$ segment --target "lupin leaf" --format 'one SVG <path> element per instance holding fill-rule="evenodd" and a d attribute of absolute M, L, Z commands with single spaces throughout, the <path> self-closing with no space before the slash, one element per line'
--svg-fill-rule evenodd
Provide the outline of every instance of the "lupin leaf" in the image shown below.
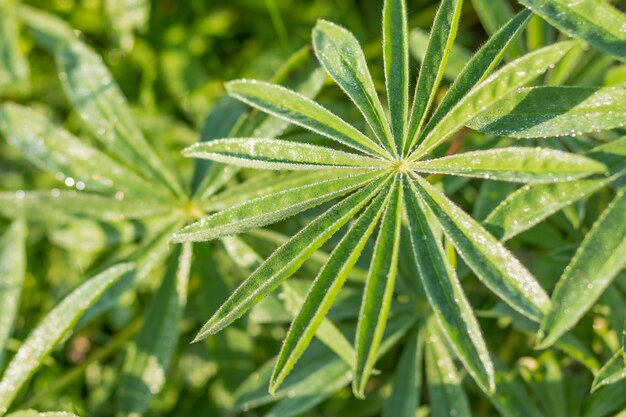
<path fill-rule="evenodd" d="M 592 384 L 591 391 L 592 393 L 602 387 L 616 382 L 626 378 L 626 365 L 624 362 L 622 352 L 618 350 L 611 358 L 597 373 Z"/>

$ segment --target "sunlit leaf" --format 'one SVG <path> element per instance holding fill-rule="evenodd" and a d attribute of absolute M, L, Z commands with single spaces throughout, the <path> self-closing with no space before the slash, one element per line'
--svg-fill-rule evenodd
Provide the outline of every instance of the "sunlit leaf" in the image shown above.
<path fill-rule="evenodd" d="M 626 378 L 626 365 L 624 362 L 622 352 L 618 350 L 611 358 L 597 373 L 594 379 L 591 390 L 593 392 L 604 386 L 611 384 Z"/>
<path fill-rule="evenodd" d="M 0 4 L 0 94 L 6 85 L 13 83 L 18 83 L 26 81 L 29 77 L 30 73 L 28 63 L 24 55 L 20 49 L 19 43 L 18 20 L 16 14 L 15 5 L 8 1 Z"/>
<path fill-rule="evenodd" d="M 104 8 L 108 21 L 111 25 L 116 37 L 117 42 L 123 50 L 130 51 L 134 43 L 134 31 L 142 31 L 146 29 L 150 13 L 150 2 L 146 0 L 104 0 Z"/>

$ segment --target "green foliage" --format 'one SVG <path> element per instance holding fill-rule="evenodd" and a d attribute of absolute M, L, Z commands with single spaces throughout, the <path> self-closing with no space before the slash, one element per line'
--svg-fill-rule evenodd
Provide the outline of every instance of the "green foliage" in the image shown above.
<path fill-rule="evenodd" d="M 605 1 L 425 1 L 410 11 L 405 1 L 353 2 L 275 0 L 218 3 L 105 0 L 82 2 L 68 1 L 35 6 L 38 2 L 5 1 L 0 6 L 0 131 L 6 141 L 0 152 L 0 416 L 260 415 L 278 417 L 301 416 L 609 416 L 626 410 L 626 263 L 626 162 L 624 71 L 624 14 Z"/>

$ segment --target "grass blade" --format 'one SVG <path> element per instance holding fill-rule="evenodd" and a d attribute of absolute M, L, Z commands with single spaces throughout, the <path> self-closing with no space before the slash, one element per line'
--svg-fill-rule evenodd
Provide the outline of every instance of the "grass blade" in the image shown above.
<path fill-rule="evenodd" d="M 232 96 L 262 111 L 276 116 L 345 145 L 370 154 L 384 156 L 388 154 L 383 148 L 356 129 L 331 112 L 305 96 L 281 86 L 258 81 L 236 80 L 226 84 L 227 91 Z"/>
<path fill-rule="evenodd" d="M 237 138 L 233 139 L 222 139 L 194 144 L 183 151 L 183 156 L 201 158 L 256 169 L 281 170 L 315 170 L 325 168 L 335 168 L 362 167 L 373 168 L 382 167 L 385 162 L 381 159 L 377 159 L 324 147 L 282 140 L 255 138 Z"/>
<path fill-rule="evenodd" d="M 513 18 L 494 35 L 470 58 L 463 62 L 467 62 L 455 79 L 452 85 L 430 119 L 421 136 L 425 137 L 458 102 L 478 83 L 490 74 L 499 63 L 503 55 L 526 25 L 530 18 L 532 12 L 526 11 L 522 11 Z"/>
<path fill-rule="evenodd" d="M 385 328 L 393 293 L 398 262 L 398 255 L 400 239 L 400 228 L 402 221 L 402 199 L 403 189 L 398 179 L 394 179 L 393 189 L 388 192 L 391 196 L 381 220 L 378 237 L 377 237 L 363 296 L 355 340 L 356 358 L 354 369 L 353 392 L 359 399 L 364 397 L 366 385 L 378 356 L 378 352 Z"/>
<path fill-rule="evenodd" d="M 83 312 L 91 306 L 103 292 L 123 276 L 132 271 L 132 264 L 119 264 L 90 279 L 72 292 L 46 316 L 24 342 L 8 366 L 0 383 L 0 415 L 4 414 L 24 384 L 37 369 L 45 358 L 72 328 Z"/>
<path fill-rule="evenodd" d="M 575 324 L 594 303 L 621 269 L 626 265 L 626 223 L 623 218 L 626 211 L 626 186 L 617 195 L 594 224 L 592 228 L 586 236 L 558 283 L 552 296 L 553 303 L 551 308 L 543 319 L 539 333 L 538 348 L 544 348 L 550 346 L 564 333 Z"/>
<path fill-rule="evenodd" d="M 396 154 L 396 148 L 388 122 L 378 96 L 365 59 L 362 49 L 354 35 L 344 28 L 327 21 L 319 20 L 312 34 L 315 53 L 318 59 L 329 75 L 335 81 L 357 106 L 380 142 L 391 154 Z"/>
<path fill-rule="evenodd" d="M 387 187 L 378 195 L 349 229 L 333 251 L 314 281 L 309 290 L 303 305 L 291 325 L 288 333 L 284 340 L 271 378 L 270 391 L 275 391 L 289 373 L 308 345 L 337 296 L 350 271 L 357 261 L 365 245 L 379 220 L 388 199 L 390 187 Z"/>
<path fill-rule="evenodd" d="M 237 234 L 252 228 L 274 223 L 283 219 L 364 186 L 382 174 L 375 172 L 352 174 L 348 172 L 341 177 L 289 189 L 281 190 L 271 194 L 248 201 L 205 218 L 184 228 L 173 236 L 173 242 L 212 240 L 223 236 Z"/>
<path fill-rule="evenodd" d="M 143 414 L 147 409 L 153 396 L 161 391 L 166 380 L 169 363 L 177 345 L 180 322 L 187 299 L 187 291 L 192 255 L 192 243 L 186 243 L 173 253 L 162 283 L 147 310 L 145 319 L 141 329 L 135 340 L 129 345 L 126 355 L 118 393 L 118 410 L 122 415 L 133 416 Z"/>
<path fill-rule="evenodd" d="M 429 109 L 434 99 L 441 81 L 448 58 L 456 37 L 462 6 L 462 0 L 442 0 L 433 23 L 427 50 L 420 69 L 411 113 L 409 126 L 403 149 L 403 155 L 407 155 L 417 140 L 426 118 Z"/>
<path fill-rule="evenodd" d="M 606 166 L 592 159 L 579 155 L 546 148 L 508 147 L 505 148 L 468 152 L 435 159 L 419 161 L 412 164 L 412 168 L 419 172 L 464 176 L 514 182 L 547 183 L 570 181 L 606 171 Z"/>
<path fill-rule="evenodd" d="M 529 271 L 500 243 L 473 219 L 461 209 L 452 203 L 448 198 L 419 176 L 413 175 L 415 189 L 421 198 L 429 207 L 439 221 L 445 233 L 454 245 L 466 263 L 489 289 L 516 310 L 535 321 L 541 320 L 550 303 L 548 296 Z"/>
<path fill-rule="evenodd" d="M 626 89 L 619 87 L 592 88 L 588 87 L 533 87 L 519 89 L 470 121 L 467 127 L 491 134 L 519 138 L 527 138 L 576 135 L 623 127 L 626 119 L 626 111 L 623 104 L 626 103 Z"/>
<path fill-rule="evenodd" d="M 414 189 L 407 180 L 405 201 L 414 260 L 418 268 L 420 277 L 427 296 L 441 330 L 446 337 L 466 368 L 480 387 L 486 392 L 491 392 L 495 391 L 494 369 L 489 355 L 489 351 L 482 337 L 482 333 L 471 306 L 464 293 L 454 270 L 440 242 L 433 232 L 433 227 L 429 223 L 427 214 L 429 209 L 420 202 Z"/>
<path fill-rule="evenodd" d="M 64 175 L 66 186 L 74 185 L 79 189 L 95 190 L 115 194 L 119 192 L 130 194 L 134 196 L 165 199 L 170 195 L 156 184 L 152 184 L 122 166 L 95 148 L 87 145 L 64 129 L 56 127 L 45 117 L 29 108 L 10 103 L 0 106 L 0 121 L 3 133 L 7 136 L 8 142 L 21 150 L 24 155 L 36 165 L 55 174 L 60 173 Z"/>
<path fill-rule="evenodd" d="M 418 147 L 411 156 L 411 160 L 416 160 L 438 146 L 480 113 L 490 106 L 497 106 L 498 101 L 525 84 L 531 81 L 543 73 L 562 58 L 576 43 L 572 41 L 566 41 L 551 45 L 525 55 L 500 69 L 489 76 L 477 85 L 468 93 L 448 112 L 441 119 L 424 138 Z"/>
<path fill-rule="evenodd" d="M 626 17 L 618 10 L 605 1 L 581 0 L 574 2 L 566 0 L 518 0 L 523 4 L 540 16 L 567 34 L 581 38 L 593 46 L 622 60 L 626 60 L 626 33 L 623 29 L 626 25 Z"/>
<path fill-rule="evenodd" d="M 195 340 L 199 340 L 219 331 L 244 314 L 249 308 L 275 289 L 280 283 L 292 275 L 302 264 L 311 255 L 338 230 L 344 225 L 379 192 L 383 185 L 382 180 L 378 180 L 366 186 L 345 199 L 314 220 L 278 249 L 253 273 L 249 276 L 221 306 L 209 321 L 202 327 Z"/>
<path fill-rule="evenodd" d="M 16 220 L 0 238 L 0 277 L 2 277 L 0 283 L 0 316 L 0 367 L 2 367 L 5 347 L 13 329 L 13 326 L 17 316 L 26 269 L 26 249 L 25 251 L 26 228 L 24 222 Z"/>
<path fill-rule="evenodd" d="M 385 78 L 392 133 L 397 148 L 401 149 L 406 127 L 409 102 L 409 62 L 407 16 L 405 0 L 385 0 L 383 8 L 383 47 Z"/>

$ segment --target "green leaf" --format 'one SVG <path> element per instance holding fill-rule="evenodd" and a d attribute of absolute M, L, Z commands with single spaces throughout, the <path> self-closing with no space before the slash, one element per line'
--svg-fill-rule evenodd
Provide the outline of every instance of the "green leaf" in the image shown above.
<path fill-rule="evenodd" d="M 470 121 L 468 127 L 490 134 L 521 138 L 548 137 L 566 135 L 577 135 L 622 127 L 626 119 L 626 111 L 623 105 L 626 101 L 626 90 L 622 87 L 605 87 L 601 88 L 585 87 L 532 87 L 519 89 Z"/>
<path fill-rule="evenodd" d="M 624 28 L 626 24 L 626 17 L 618 10 L 605 1 L 599 0 L 579 0 L 574 2 L 567 0 L 518 0 L 523 4 L 555 26 L 566 33 L 580 38 L 597 48 L 622 60 L 626 60 L 626 32 Z"/>
<path fill-rule="evenodd" d="M 519 87 L 528 83 L 543 73 L 562 58 L 575 44 L 572 40 L 554 44 L 532 52 L 506 65 L 486 78 L 477 85 L 452 107 L 430 131 L 410 157 L 411 160 L 415 160 L 428 153 L 439 145 L 479 114 L 490 106 L 497 106 L 500 99 L 504 98 Z"/>
<path fill-rule="evenodd" d="M 417 140 L 424 123 L 430 107 L 438 90 L 450 52 L 455 40 L 462 8 L 462 0 L 442 0 L 435 16 L 431 31 L 427 50 L 421 66 L 414 96 L 408 131 L 403 146 L 402 154 L 407 155 Z"/>
<path fill-rule="evenodd" d="M 358 107 L 380 143 L 384 145 L 391 154 L 397 153 L 391 130 L 378 96 L 365 59 L 362 49 L 354 35 L 344 28 L 324 20 L 319 20 L 312 35 L 315 54 L 326 71 Z"/>
<path fill-rule="evenodd" d="M 23 217 L 31 221 L 60 223 L 74 220 L 79 217 L 87 217 L 99 219 L 105 221 L 121 221 L 125 220 L 150 217 L 170 213 L 172 209 L 169 205 L 149 200 L 140 200 L 126 197 L 122 192 L 116 194 L 114 198 L 100 195 L 77 191 L 53 189 L 49 191 L 39 191 L 25 192 L 21 190 L 13 192 L 0 192 L 0 214 L 13 219 Z"/>
<path fill-rule="evenodd" d="M 283 344 L 272 375 L 270 390 L 274 391 L 282 382 L 291 370 L 310 342 L 338 294 L 350 271 L 357 261 L 365 245 L 379 220 L 388 199 L 390 187 L 386 187 L 372 202 L 352 225 L 333 251 L 314 281 L 298 314 L 292 323 Z"/>
<path fill-rule="evenodd" d="M 196 337 L 196 341 L 204 338 L 222 329 L 243 315 L 249 308 L 275 289 L 280 283 L 292 275 L 302 264 L 309 257 L 325 242 L 344 225 L 379 192 L 384 184 L 383 180 L 379 180 L 367 185 L 331 208 L 322 215 L 311 222 L 287 242 L 276 250 L 254 273 L 249 276 L 221 306 L 218 310 L 202 328 Z"/>
<path fill-rule="evenodd" d="M 546 148 L 509 147 L 482 151 L 473 151 L 440 158 L 415 162 L 410 167 L 419 172 L 464 176 L 514 182 L 547 183 L 570 181 L 597 173 L 606 172 L 606 166 L 592 159 L 579 155 Z"/>
<path fill-rule="evenodd" d="M 620 350 L 614 354 L 611 358 L 598 372 L 595 376 L 591 389 L 592 393 L 602 387 L 619 381 L 626 378 L 626 365 L 623 359 L 622 351 Z"/>
<path fill-rule="evenodd" d="M 192 247 L 191 243 L 186 243 L 176 251 L 172 255 L 163 281 L 146 312 L 146 316 L 140 332 L 136 338 L 128 347 L 123 367 L 123 372 L 118 391 L 118 411 L 124 415 L 133 416 L 142 414 L 147 410 L 153 395 L 159 393 L 165 384 L 169 363 L 177 345 L 179 328 L 180 323 L 187 298 L 187 291 L 192 255 Z"/>
<path fill-rule="evenodd" d="M 409 102 L 409 74 L 407 14 L 405 0 L 385 0 L 383 8 L 383 47 L 385 78 L 392 133 L 397 148 L 401 149 L 406 127 Z"/>
<path fill-rule="evenodd" d="M 491 393 L 495 390 L 494 371 L 487 347 L 483 339 L 480 327 L 473 313 L 472 307 L 464 293 L 454 270 L 448 259 L 441 243 L 433 232 L 437 227 L 429 223 L 427 214 L 429 209 L 420 202 L 415 190 L 407 180 L 405 201 L 414 260 L 418 268 L 422 284 L 441 330 L 448 340 L 468 371 L 483 390 Z"/>
<path fill-rule="evenodd" d="M 421 136 L 426 136 L 451 109 L 470 92 L 472 88 L 490 74 L 498 64 L 507 49 L 526 25 L 530 18 L 531 14 L 529 11 L 522 11 L 515 16 L 484 44 L 471 58 L 469 57 L 464 61 L 464 65 L 448 91 L 430 119 Z"/>
<path fill-rule="evenodd" d="M 493 35 L 513 17 L 513 11 L 509 3 L 504 0 L 472 0 L 471 2 L 473 7 L 486 31 L 489 35 Z M 517 52 L 519 55 L 520 50 L 519 46 L 516 45 Z"/>
<path fill-rule="evenodd" d="M 128 51 L 132 50 L 134 42 L 134 30 L 143 31 L 147 28 L 150 15 L 150 2 L 146 0 L 104 0 L 104 9 L 108 23 L 115 34 L 117 43 L 123 51 Z"/>
<path fill-rule="evenodd" d="M 102 293 L 124 275 L 131 272 L 133 268 L 132 264 L 119 264 L 90 279 L 72 292 L 46 316 L 24 342 L 8 366 L 0 383 L 0 415 L 4 414 L 22 387 L 54 348 L 72 328 L 83 312 L 91 306 L 99 297 Z"/>
<path fill-rule="evenodd" d="M 228 82 L 226 86 L 228 93 L 232 96 L 244 102 L 265 112 L 281 118 L 350 147 L 370 154 L 385 156 L 389 153 L 359 131 L 331 112 L 305 96 L 281 86 L 258 81 L 238 80 Z"/>
<path fill-rule="evenodd" d="M 94 190 L 114 194 L 121 192 L 136 196 L 167 198 L 168 193 L 156 184 L 148 182 L 122 166 L 95 148 L 89 146 L 65 130 L 55 126 L 45 117 L 29 108 L 7 102 L 0 109 L 0 128 L 7 137 L 8 142 L 21 150 L 24 156 L 40 167 L 54 174 L 60 173 L 68 186 L 74 185 L 79 189 Z"/>
<path fill-rule="evenodd" d="M 55 55 L 61 81 L 67 96 L 89 131 L 112 153 L 145 176 L 166 186 L 176 195 L 181 197 L 184 193 L 178 180 L 172 172 L 159 158 L 153 148 L 146 140 L 134 120 L 132 112 L 125 98 L 98 54 L 74 37 L 71 29 L 62 21 L 52 16 L 29 7 L 20 7 L 20 15 L 24 22 L 34 34 L 37 41 Z"/>
<path fill-rule="evenodd" d="M 415 326 L 414 330 L 409 334 L 407 342 L 404 347 L 398 363 L 393 381 L 393 387 L 390 397 L 386 400 L 383 412 L 383 417 L 415 417 L 420 401 L 420 395 L 422 380 L 422 367 L 424 340 L 423 332 L 419 326 Z"/>
<path fill-rule="evenodd" d="M 444 342 L 435 321 L 430 319 L 426 327 L 425 359 L 426 369 L 426 376 L 430 401 L 432 407 L 430 415 L 433 417 L 447 417 L 451 416 L 464 417 L 470 417 L 471 413 L 469 403 L 465 391 L 462 386 L 462 380 L 456 369 L 453 357 Z"/>
<path fill-rule="evenodd" d="M 0 367 L 2 367 L 5 347 L 13 329 L 13 326 L 17 316 L 26 269 L 26 253 L 25 249 L 26 229 L 24 222 L 16 220 L 0 238 L 0 300 L 3 300 L 0 304 Z"/>
<path fill-rule="evenodd" d="M 529 271 L 500 243 L 467 214 L 421 177 L 413 175 L 415 190 L 429 207 L 439 221 L 445 233 L 454 245 L 466 263 L 489 289 L 519 312 L 536 321 L 540 321 L 544 312 L 548 309 L 550 302 L 546 293 Z"/>
<path fill-rule="evenodd" d="M 353 391 L 355 395 L 360 398 L 364 397 L 367 382 L 374 368 L 389 312 L 397 270 L 403 207 L 402 201 L 403 191 L 402 184 L 398 184 L 400 178 L 395 178 L 393 188 L 388 192 L 391 196 L 383 214 L 371 261 L 360 310 L 355 340 L 356 360 L 354 368 Z"/>
<path fill-rule="evenodd" d="M 184 228 L 173 236 L 172 240 L 176 242 L 209 240 L 218 238 L 222 236 L 237 234 L 247 230 L 276 222 L 362 187 L 376 178 L 382 176 L 379 172 L 355 174 L 347 171 L 337 178 L 288 189 L 284 189 L 268 195 L 254 199 L 207 217 Z"/>
<path fill-rule="evenodd" d="M 0 94 L 5 86 L 9 84 L 23 82 L 29 79 L 29 69 L 28 62 L 20 50 L 19 43 L 19 37 L 18 22 L 16 14 L 15 5 L 10 2 L 3 2 L 0 6 Z"/>
<path fill-rule="evenodd" d="M 471 58 L 471 52 L 461 45 L 453 44 L 451 48 L 447 63 L 444 69 L 444 78 L 450 81 L 454 81 L 462 71 L 466 64 Z M 409 38 L 409 49 L 412 57 L 413 57 L 420 62 L 423 62 L 428 48 L 429 38 L 430 37 L 428 32 L 419 28 L 413 28 L 410 33 Z"/>
<path fill-rule="evenodd" d="M 539 333 L 538 348 L 544 348 L 550 346 L 566 331 L 573 326 L 595 302 L 617 274 L 626 264 L 626 223 L 623 216 L 626 211 L 626 186 L 620 190 L 615 198 L 603 212 L 586 236 L 558 283 L 552 296 L 553 303 L 551 308 L 543 319 Z"/>
<path fill-rule="evenodd" d="M 11 413 L 5 417 L 78 417 L 77 415 L 72 413 L 66 412 L 40 412 L 33 410 L 22 410 Z"/>
<path fill-rule="evenodd" d="M 366 167 L 370 168 L 383 167 L 385 162 L 381 159 L 376 159 L 325 147 L 282 140 L 255 138 L 233 138 L 197 143 L 183 150 L 183 156 L 206 159 L 250 168 L 274 170 L 313 170 L 325 168 Z"/>

